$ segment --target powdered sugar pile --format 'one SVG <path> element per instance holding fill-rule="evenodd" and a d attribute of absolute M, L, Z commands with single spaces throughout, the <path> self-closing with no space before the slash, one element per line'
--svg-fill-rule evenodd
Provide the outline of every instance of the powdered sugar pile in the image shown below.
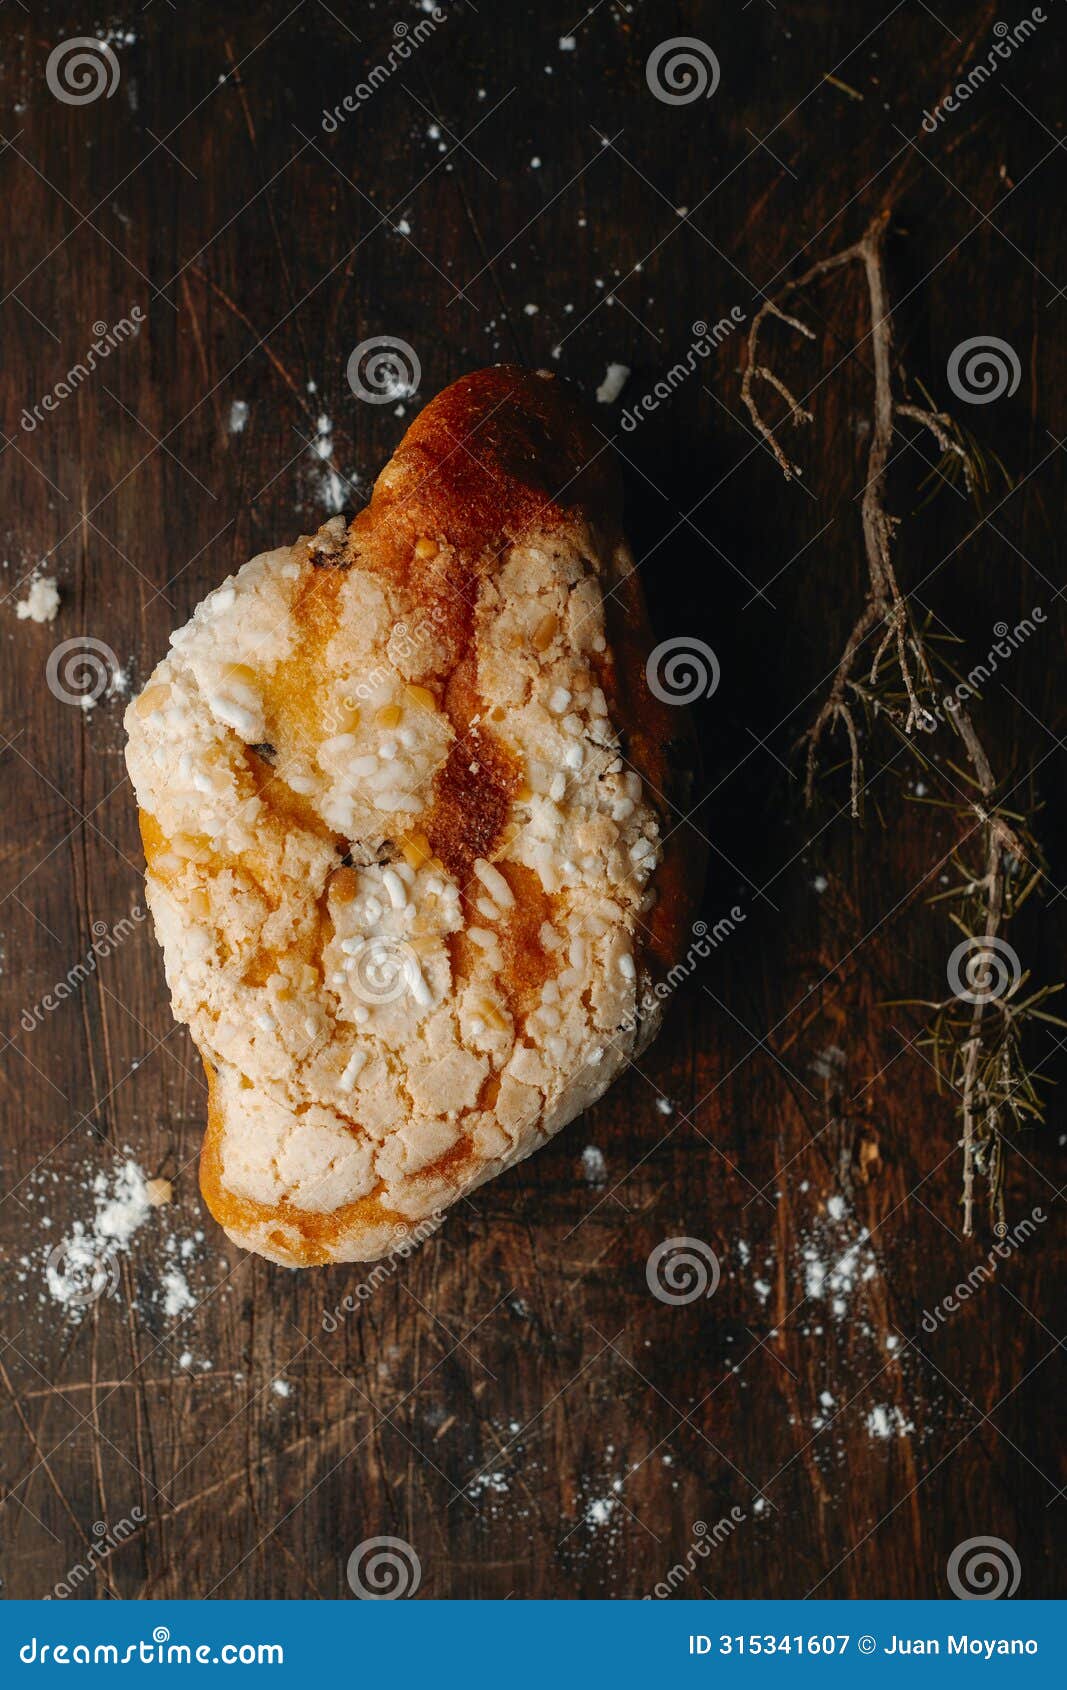
<path fill-rule="evenodd" d="M 128 1160 L 121 1164 L 110 1182 L 102 1171 L 93 1179 L 91 1189 L 96 1201 L 92 1222 L 75 1221 L 66 1237 L 48 1250 L 44 1265 L 45 1281 L 49 1294 L 77 1320 L 95 1298 L 118 1283 L 118 1256 L 127 1250 L 132 1238 L 151 1212 L 144 1178 L 134 1161 Z"/>
<path fill-rule="evenodd" d="M 38 576 L 32 580 L 26 597 L 16 604 L 16 616 L 21 620 L 29 620 L 41 624 L 54 621 L 60 607 L 60 594 L 56 580 L 50 577 Z"/>
<path fill-rule="evenodd" d="M 92 1214 L 73 1221 L 58 1242 L 49 1243 L 53 1222 L 49 1213 L 37 1213 L 34 1223 L 44 1242 L 14 1262 L 17 1289 L 5 1293 L 7 1300 L 30 1307 L 35 1297 L 41 1310 L 59 1305 L 68 1320 L 77 1324 L 95 1301 L 120 1295 L 123 1258 L 137 1259 L 138 1313 L 172 1321 L 192 1311 L 211 1287 L 204 1232 L 199 1227 L 179 1232 L 180 1210 L 171 1202 L 172 1188 L 168 1180 L 148 1178 L 135 1159 L 127 1152 L 106 1169 L 83 1169 L 81 1176 L 62 1175 L 45 1167 L 35 1170 L 19 1187 L 20 1202 L 31 1213 L 53 1203 L 68 1176 L 92 1198 Z"/>
<path fill-rule="evenodd" d="M 617 1498 L 612 1496 L 597 1497 L 590 1501 L 586 1509 L 584 1519 L 587 1524 L 596 1527 L 602 1527 L 609 1523 L 612 1515 L 618 1505 Z M 620 1488 L 622 1481 L 618 1481 Z"/>

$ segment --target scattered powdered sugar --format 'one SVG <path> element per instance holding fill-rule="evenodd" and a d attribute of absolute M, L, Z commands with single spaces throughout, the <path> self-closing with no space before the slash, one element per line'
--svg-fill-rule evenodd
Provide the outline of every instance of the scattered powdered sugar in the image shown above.
<path fill-rule="evenodd" d="M 54 621 L 60 607 L 60 593 L 56 580 L 51 577 L 38 576 L 32 580 L 26 597 L 16 604 L 16 616 L 21 620 L 31 620 L 36 623 L 41 624 Z"/>
<path fill-rule="evenodd" d="M 811 1071 L 821 1078 L 832 1079 L 839 1077 L 843 1072 L 847 1064 L 846 1054 L 839 1046 L 832 1044 L 816 1054 L 810 1065 Z"/>
<path fill-rule="evenodd" d="M 607 1474 L 615 1467 L 615 1477 L 602 1476 L 598 1482 L 590 1476 L 581 1484 L 585 1495 L 581 1503 L 581 1512 L 578 1524 L 591 1530 L 610 1547 L 615 1544 L 630 1521 L 630 1514 L 621 1499 L 625 1484 L 625 1469 L 619 1470 L 614 1445 L 608 1444 L 604 1451 Z"/>
<path fill-rule="evenodd" d="M 15 1288 L 5 1287 L 5 1300 L 19 1303 L 28 1311 L 35 1299 L 42 1312 L 59 1304 L 68 1320 L 78 1323 L 95 1301 L 120 1295 L 123 1258 L 136 1260 L 137 1313 L 173 1321 L 193 1311 L 212 1285 L 207 1273 L 205 1232 L 194 1224 L 193 1231 L 179 1231 L 181 1218 L 169 1179 L 149 1178 L 128 1152 L 106 1169 L 93 1167 L 59 1173 L 43 1165 L 32 1172 L 20 1187 L 20 1201 L 31 1216 L 35 1237 L 44 1239 L 8 1265 L 14 1268 Z M 90 1216 L 73 1220 L 61 1238 L 51 1244 L 53 1216 L 41 1210 L 67 1195 L 62 1188 L 69 1180 L 75 1188 L 63 1210 L 80 1207 L 77 1193 L 88 1193 L 93 1208 Z"/>
<path fill-rule="evenodd" d="M 832 1191 L 811 1214 L 812 1182 L 804 1179 L 791 1188 L 798 1201 L 791 1214 L 790 1244 L 784 1267 L 791 1342 L 815 1341 L 818 1365 L 832 1368 L 806 1413 L 788 1416 L 789 1425 L 803 1426 L 819 1436 L 811 1440 L 814 1458 L 827 1478 L 854 1456 L 856 1434 L 880 1445 L 911 1436 L 925 1440 L 944 1422 L 948 1411 L 937 1387 L 913 1377 L 906 1348 L 897 1333 L 886 1331 L 887 1317 L 880 1279 L 880 1265 L 868 1227 L 860 1223 L 845 1193 Z M 728 1259 L 732 1275 L 750 1298 L 749 1307 L 768 1302 L 781 1265 L 772 1237 L 762 1246 L 735 1239 Z M 922 1392 L 922 1415 L 883 1402 L 866 1409 L 856 1402 L 847 1381 L 857 1375 L 861 1378 L 883 1378 L 883 1389 L 897 1383 L 909 1408 L 914 1392 Z M 730 1366 L 744 1389 L 745 1357 Z M 785 1194 L 778 1190 L 775 1201 L 782 1202 Z"/>
<path fill-rule="evenodd" d="M 595 1146 L 589 1145 L 582 1151 L 582 1166 L 585 1179 L 592 1186 L 602 1186 L 606 1181 L 606 1163 L 603 1153 Z"/>
<path fill-rule="evenodd" d="M 289 1382 L 282 1378 L 275 1378 L 271 1384 L 271 1389 L 274 1394 L 281 1398 L 288 1398 L 291 1394 L 291 1386 Z"/>
<path fill-rule="evenodd" d="M 480 1474 L 467 1488 L 466 1494 L 472 1500 L 477 1501 L 484 1495 L 498 1496 L 509 1495 L 510 1484 L 506 1474 L 501 1471 Z"/>
<path fill-rule="evenodd" d="M 51 1297 L 62 1305 L 77 1319 L 95 1298 L 118 1285 L 118 1255 L 126 1251 L 136 1232 L 147 1218 L 151 1208 L 143 1175 L 132 1159 L 122 1163 L 110 1182 L 102 1171 L 93 1179 L 91 1189 L 96 1201 L 92 1222 L 75 1221 L 66 1237 L 48 1249 L 44 1263 L 45 1284 Z"/>
<path fill-rule="evenodd" d="M 312 481 L 313 491 L 318 501 L 329 514 L 335 514 L 343 510 L 347 491 L 345 481 L 330 462 L 334 455 L 333 424 L 329 415 L 324 412 L 317 417 L 316 434 L 309 447 L 309 453 L 313 462 Z"/>
<path fill-rule="evenodd" d="M 45 1281 L 49 1294 L 57 1301 L 74 1310 L 93 1300 L 107 1288 L 108 1276 L 105 1268 L 100 1262 L 91 1236 L 87 1235 L 81 1223 L 75 1222 L 71 1233 L 58 1250 L 50 1251 L 45 1262 Z"/>
<path fill-rule="evenodd" d="M 896 1436 L 903 1437 L 915 1431 L 914 1423 L 908 1419 L 900 1408 L 892 1405 L 878 1404 L 871 1409 L 866 1418 L 866 1426 L 871 1439 L 887 1440 Z"/>
<path fill-rule="evenodd" d="M 247 402 L 240 400 L 234 400 L 230 406 L 228 426 L 230 434 L 240 434 L 244 429 L 248 420 L 249 408 Z"/>
<path fill-rule="evenodd" d="M 867 1227 L 856 1228 L 842 1196 L 835 1194 L 828 1199 L 823 1216 L 817 1218 L 800 1240 L 800 1263 L 804 1291 L 807 1298 L 827 1306 L 829 1314 L 840 1321 L 849 1317 L 851 1304 L 859 1287 L 874 1278 L 878 1271 L 877 1257 L 869 1241 L 870 1236 Z"/>
<path fill-rule="evenodd" d="M 863 1287 L 878 1275 L 878 1260 L 867 1228 L 857 1224 L 843 1195 L 834 1192 L 826 1201 L 823 1209 L 809 1223 L 799 1225 L 792 1257 L 787 1293 L 794 1301 L 799 1291 L 805 1301 L 806 1320 L 827 1318 L 854 1328 L 856 1309 Z M 737 1240 L 734 1245 L 740 1269 L 752 1269 L 751 1288 L 762 1304 L 770 1299 L 776 1263 L 775 1253 L 764 1253 L 760 1262 L 754 1265 L 752 1247 L 746 1240 Z M 798 1329 L 802 1336 L 823 1334 L 822 1324 L 803 1324 Z M 810 1189 L 806 1180 L 798 1189 L 803 1193 Z M 780 1202 L 783 1193 L 775 1193 Z"/>
<path fill-rule="evenodd" d="M 592 1526 L 599 1527 L 606 1526 L 610 1521 L 612 1515 L 618 1505 L 616 1498 L 608 1496 L 593 1499 L 587 1506 L 585 1514 L 585 1522 Z"/>

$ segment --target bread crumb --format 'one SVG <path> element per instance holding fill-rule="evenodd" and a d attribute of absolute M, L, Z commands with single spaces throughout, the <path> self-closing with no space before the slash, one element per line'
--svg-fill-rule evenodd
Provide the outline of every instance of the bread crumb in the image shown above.
<path fill-rule="evenodd" d="M 173 1195 L 173 1186 L 171 1181 L 165 1178 L 153 1178 L 146 1181 L 145 1191 L 149 1204 L 153 1207 L 163 1206 L 171 1202 Z"/>
<path fill-rule="evenodd" d="M 604 404 L 612 404 L 618 398 L 630 375 L 630 367 L 618 362 L 610 362 L 607 366 L 604 378 L 596 391 L 597 402 Z"/>
<path fill-rule="evenodd" d="M 56 580 L 50 577 L 38 577 L 32 581 L 26 598 L 17 603 L 16 610 L 17 617 L 21 620 L 28 619 L 40 624 L 54 621 L 60 607 L 60 595 Z"/>
<path fill-rule="evenodd" d="M 602 1186 L 606 1180 L 606 1165 L 604 1155 L 597 1146 L 587 1145 L 582 1153 L 583 1174 L 588 1184 L 595 1186 Z"/>

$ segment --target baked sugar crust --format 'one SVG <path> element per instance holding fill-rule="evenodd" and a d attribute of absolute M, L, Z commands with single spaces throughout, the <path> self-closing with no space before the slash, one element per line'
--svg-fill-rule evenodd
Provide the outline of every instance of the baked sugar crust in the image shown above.
<path fill-rule="evenodd" d="M 453 383 L 416 418 L 362 512 L 253 559 L 203 600 L 126 714 L 128 767 L 140 807 L 147 889 L 177 1018 L 188 1024 L 209 1075 L 209 1108 L 200 1179 L 209 1209 L 237 1243 L 288 1266 L 378 1258 L 405 1232 L 527 1155 L 596 1099 L 656 1031 L 658 1014 L 638 1009 L 676 960 L 704 864 L 668 806 L 684 802 L 690 745 L 682 715 L 650 693 L 643 669 L 650 639 L 609 450 L 556 378 L 503 365 Z"/>

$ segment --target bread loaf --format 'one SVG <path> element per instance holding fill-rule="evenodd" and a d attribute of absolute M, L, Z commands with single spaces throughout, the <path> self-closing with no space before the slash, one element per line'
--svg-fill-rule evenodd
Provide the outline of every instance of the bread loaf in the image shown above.
<path fill-rule="evenodd" d="M 655 991 L 683 947 L 703 869 L 691 829 L 679 826 L 690 751 L 683 715 L 649 690 L 644 669 L 650 641 L 638 579 L 622 533 L 619 487 L 610 449 L 554 377 L 507 366 L 480 371 L 449 386 L 414 421 L 361 514 L 253 559 L 200 603 L 126 716 L 128 766 L 140 808 L 147 890 L 177 1017 L 188 1025 L 204 1059 L 210 1096 L 200 1179 L 209 1210 L 236 1243 L 289 1266 L 376 1258 L 465 1193 L 529 1154 L 599 1096 L 657 1030 Z"/>

